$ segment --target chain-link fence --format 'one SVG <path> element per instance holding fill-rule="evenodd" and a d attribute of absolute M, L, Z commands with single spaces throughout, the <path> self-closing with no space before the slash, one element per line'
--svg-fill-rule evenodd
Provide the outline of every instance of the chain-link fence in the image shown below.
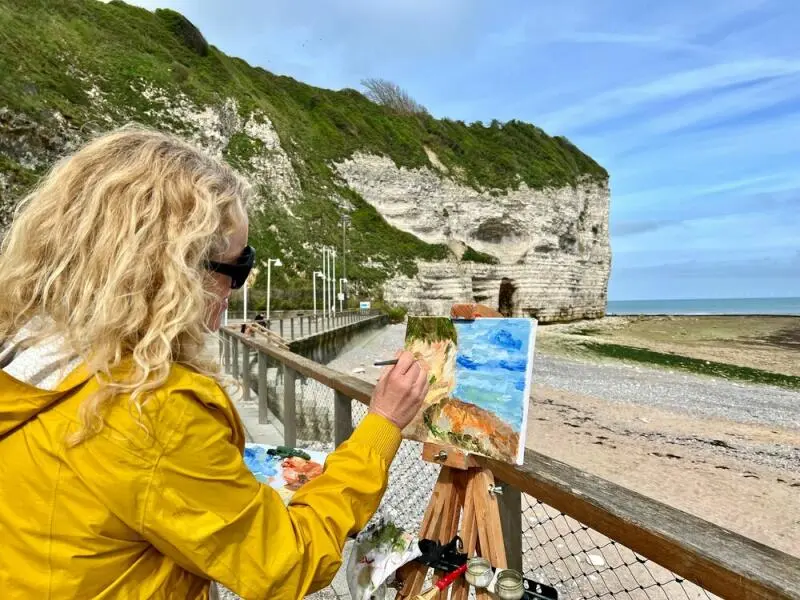
<path fill-rule="evenodd" d="M 704 600 L 716 597 L 628 548 L 532 497 L 522 495 L 522 540 L 524 573 L 526 577 L 555 587 L 563 600 L 595 599 L 650 600 Z M 421 459 L 421 444 L 404 440 L 390 470 L 389 484 L 380 512 L 408 531 L 418 531 L 440 468 Z M 300 447 L 329 451 L 334 448 L 334 390 L 309 377 L 299 376 L 295 383 L 297 443 Z M 279 420 L 283 419 L 283 373 L 279 362 L 268 357 L 267 381 L 269 409 Z M 332 588 L 317 595 L 318 599 L 333 598 L 350 599 L 344 579 L 339 577 Z M 366 408 L 361 402 L 352 401 L 353 427 L 366 415 Z M 257 382 L 256 362 L 253 358 L 251 381 Z M 394 592 L 390 590 L 387 598 L 394 598 Z"/>
<path fill-rule="evenodd" d="M 681 600 L 710 599 L 716 597 L 630 549 L 532 497 L 525 495 L 522 502 L 523 518 L 523 565 L 526 576 L 553 586 L 559 591 L 559 597 L 567 599 Z"/>

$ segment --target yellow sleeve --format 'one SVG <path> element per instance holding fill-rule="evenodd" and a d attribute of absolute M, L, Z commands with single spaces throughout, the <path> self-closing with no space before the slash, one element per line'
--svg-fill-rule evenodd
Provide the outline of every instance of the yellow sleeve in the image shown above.
<path fill-rule="evenodd" d="M 141 518 L 141 533 L 156 547 L 186 569 L 220 582 L 246 599 L 296 600 L 311 592 L 329 585 L 342 562 L 342 550 L 348 535 L 362 529 L 377 509 L 388 480 L 388 468 L 400 444 L 400 430 L 384 418 L 370 414 L 359 425 L 349 440 L 328 456 L 323 474 L 300 489 L 287 508 L 273 489 L 258 482 L 247 468 L 237 447 L 230 440 L 231 430 L 200 404 L 190 402 L 167 449 L 154 467 Z"/>

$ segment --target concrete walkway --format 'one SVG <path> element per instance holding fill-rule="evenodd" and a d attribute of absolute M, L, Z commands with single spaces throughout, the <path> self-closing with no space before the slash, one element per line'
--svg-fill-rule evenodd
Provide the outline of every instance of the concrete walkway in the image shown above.
<path fill-rule="evenodd" d="M 277 334 L 287 342 L 292 342 L 337 329 L 378 317 L 381 313 L 369 311 L 362 312 L 356 311 L 349 311 L 326 316 L 319 314 L 315 317 L 311 315 L 296 316 L 289 318 L 270 320 L 267 324 L 268 329 Z M 228 325 L 236 327 L 245 322 L 241 319 L 235 319 L 229 318 Z"/>

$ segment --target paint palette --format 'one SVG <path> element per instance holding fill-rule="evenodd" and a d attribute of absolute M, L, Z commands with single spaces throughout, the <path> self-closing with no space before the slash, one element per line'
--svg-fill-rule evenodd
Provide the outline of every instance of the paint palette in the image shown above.
<path fill-rule="evenodd" d="M 327 452 L 303 450 L 306 454 L 310 456 L 310 460 L 297 457 L 284 458 L 271 454 L 267 451 L 276 447 L 264 444 L 248 443 L 245 447 L 243 459 L 245 463 L 257 480 L 275 489 L 287 505 L 295 492 L 304 484 L 322 474 L 325 461 L 327 457 Z"/>

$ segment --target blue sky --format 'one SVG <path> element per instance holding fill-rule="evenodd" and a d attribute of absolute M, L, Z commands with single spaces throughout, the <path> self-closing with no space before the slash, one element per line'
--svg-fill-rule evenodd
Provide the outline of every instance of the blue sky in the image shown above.
<path fill-rule="evenodd" d="M 189 17 L 215 46 L 265 68 L 321 87 L 357 87 L 364 77 L 383 77 L 399 83 L 436 116 L 484 122 L 517 118 L 535 123 L 551 134 L 565 135 L 607 168 L 611 175 L 613 265 L 609 299 L 800 296 L 800 42 L 800 3 L 793 0 L 673 0 L 665 3 L 636 0 L 353 0 L 227 0 L 137 0 L 142 7 L 172 7 Z"/>

